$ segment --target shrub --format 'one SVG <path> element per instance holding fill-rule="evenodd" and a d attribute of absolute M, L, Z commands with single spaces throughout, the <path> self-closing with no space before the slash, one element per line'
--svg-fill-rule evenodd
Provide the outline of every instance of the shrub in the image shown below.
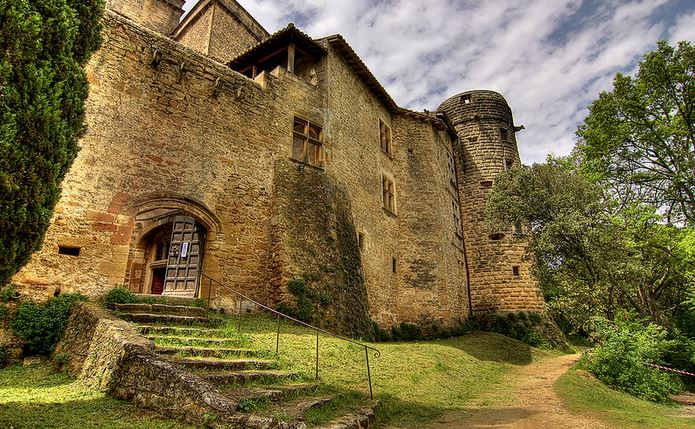
<path fill-rule="evenodd" d="M 9 353 L 6 347 L 0 345 L 0 368 L 4 367 L 9 357 Z"/>
<path fill-rule="evenodd" d="M 24 303 L 20 306 L 16 314 L 10 322 L 10 326 L 15 333 L 26 341 L 26 351 L 33 354 L 49 355 L 62 334 L 67 324 L 72 306 L 76 301 L 86 300 L 85 296 L 78 294 L 65 294 L 54 298 L 44 304 Z"/>
<path fill-rule="evenodd" d="M 10 310 L 7 306 L 3 305 L 0 305 L 0 320 L 5 320 L 9 317 L 10 311 Z"/>
<path fill-rule="evenodd" d="M 105 299 L 105 303 L 115 304 L 119 304 L 138 303 L 138 298 L 134 294 L 124 287 L 118 286 L 113 289 L 106 294 Z"/>
<path fill-rule="evenodd" d="M 0 302 L 7 302 L 18 299 L 19 295 L 16 290 L 15 284 L 8 284 L 0 288 Z"/>
<path fill-rule="evenodd" d="M 587 369 L 593 373 L 602 382 L 614 388 L 644 399 L 661 402 L 668 401 L 668 395 L 679 391 L 682 387 L 680 380 L 671 374 L 646 366 L 645 363 L 661 363 L 661 358 L 675 343 L 666 339 L 667 331 L 661 327 L 651 323 L 645 326 L 638 322 L 630 320 L 630 316 L 619 316 L 613 323 L 603 319 L 596 319 L 596 325 L 595 336 L 599 345 L 588 357 L 586 361 Z"/>

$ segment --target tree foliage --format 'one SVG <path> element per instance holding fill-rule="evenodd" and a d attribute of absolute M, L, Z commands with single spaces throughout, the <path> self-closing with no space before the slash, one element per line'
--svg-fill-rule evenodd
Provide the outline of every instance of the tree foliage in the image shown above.
<path fill-rule="evenodd" d="M 546 164 L 538 164 L 522 169 L 514 169 L 498 176 L 495 188 L 488 201 L 488 218 L 506 226 L 522 223 L 530 226 L 530 255 L 534 261 L 533 268 L 551 312 L 564 330 L 589 332 L 589 319 L 599 316 L 612 320 L 619 309 L 635 311 L 639 316 L 667 326 L 675 312 L 682 311 L 692 285 L 692 259 L 688 257 L 686 244 L 693 230 L 663 224 L 650 206 L 637 204 L 629 207 L 613 199 L 611 193 L 579 173 L 579 164 L 575 158 L 559 159 L 550 158 Z"/>
<path fill-rule="evenodd" d="M 615 77 L 612 91 L 602 93 L 589 107 L 589 114 L 577 132 L 579 139 L 578 148 L 584 160 L 582 167 L 596 178 L 610 184 L 615 193 L 625 200 L 636 200 L 663 208 L 670 222 L 685 221 L 691 224 L 695 223 L 695 48 L 688 42 L 680 42 L 675 49 L 662 40 L 656 50 L 646 54 L 635 77 L 619 74 Z"/>
<path fill-rule="evenodd" d="M 100 22 L 103 11 L 103 0 L 0 0 L 0 271 L 0 284 L 4 284 L 29 258 L 41 243 L 60 193 L 60 183 L 77 153 L 77 140 L 84 131 L 84 103 L 88 93 L 87 81 L 83 69 L 91 54 L 100 44 Z"/>

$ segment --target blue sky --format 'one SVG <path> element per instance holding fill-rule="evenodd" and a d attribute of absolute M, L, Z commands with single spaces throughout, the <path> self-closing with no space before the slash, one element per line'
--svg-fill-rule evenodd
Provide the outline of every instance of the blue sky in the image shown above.
<path fill-rule="evenodd" d="M 237 0 L 271 33 L 291 22 L 314 38 L 338 33 L 343 35 L 399 105 L 416 110 L 433 110 L 449 96 L 471 89 L 492 89 L 505 96 L 513 110 L 516 124 L 524 124 L 526 129 L 517 134 L 522 161 L 527 164 L 544 161 L 546 154 L 565 155 L 572 149 L 575 139 L 574 132 L 587 113 L 586 107 L 601 91 L 610 89 L 616 72 L 632 74 L 643 54 L 653 49 L 659 39 L 695 41 L 695 0 L 644 0 L 638 1 L 582 0 L 378 0 Z M 184 8 L 189 9 L 196 0 L 188 0 Z"/>

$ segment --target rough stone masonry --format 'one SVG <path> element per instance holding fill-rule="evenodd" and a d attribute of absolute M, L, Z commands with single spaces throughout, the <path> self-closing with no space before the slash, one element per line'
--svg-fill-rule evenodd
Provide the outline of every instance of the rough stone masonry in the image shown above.
<path fill-rule="evenodd" d="M 64 182 L 62 194 L 44 244 L 14 280 L 24 291 L 49 296 L 55 288 L 98 296 L 121 283 L 134 292 L 182 296 L 214 297 L 217 303 L 235 305 L 212 281 L 221 282 L 268 305 L 307 306 L 330 328 L 358 334 L 372 319 L 384 328 L 401 322 L 455 324 L 475 313 L 542 309 L 542 299 L 523 256 L 526 246 L 522 230 L 491 231 L 485 222 L 485 198 L 500 171 L 520 165 L 511 110 L 502 96 L 490 91 L 468 91 L 446 100 L 436 112 L 416 112 L 398 107 L 347 42 L 339 35 L 314 40 L 291 25 L 271 35 L 234 0 L 202 0 L 180 22 L 183 0 L 109 0 L 104 19 L 104 44 L 88 65 L 90 96 L 87 103 L 88 132 L 80 142 L 81 151 Z M 289 281 L 304 288 L 286 288 Z"/>

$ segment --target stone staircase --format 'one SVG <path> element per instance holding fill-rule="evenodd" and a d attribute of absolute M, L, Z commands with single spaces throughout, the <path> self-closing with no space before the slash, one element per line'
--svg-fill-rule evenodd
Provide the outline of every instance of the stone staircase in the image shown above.
<path fill-rule="evenodd" d="M 305 380 L 298 374 L 281 368 L 274 354 L 253 348 L 248 339 L 242 338 L 227 327 L 222 326 L 219 318 L 210 316 L 204 308 L 186 305 L 182 299 L 177 299 L 176 304 L 110 304 L 110 308 L 121 318 L 135 324 L 141 335 L 154 342 L 154 353 L 161 359 L 176 365 L 214 387 L 229 403 L 227 408 L 236 412 L 216 417 L 207 423 L 209 427 L 224 428 L 306 428 L 306 412 L 317 408 L 329 406 L 339 395 L 333 394 L 314 382 Z M 347 414 L 327 423 L 323 427 L 335 429 L 366 428 L 373 419 L 373 411 L 370 403 L 363 409 Z"/>

